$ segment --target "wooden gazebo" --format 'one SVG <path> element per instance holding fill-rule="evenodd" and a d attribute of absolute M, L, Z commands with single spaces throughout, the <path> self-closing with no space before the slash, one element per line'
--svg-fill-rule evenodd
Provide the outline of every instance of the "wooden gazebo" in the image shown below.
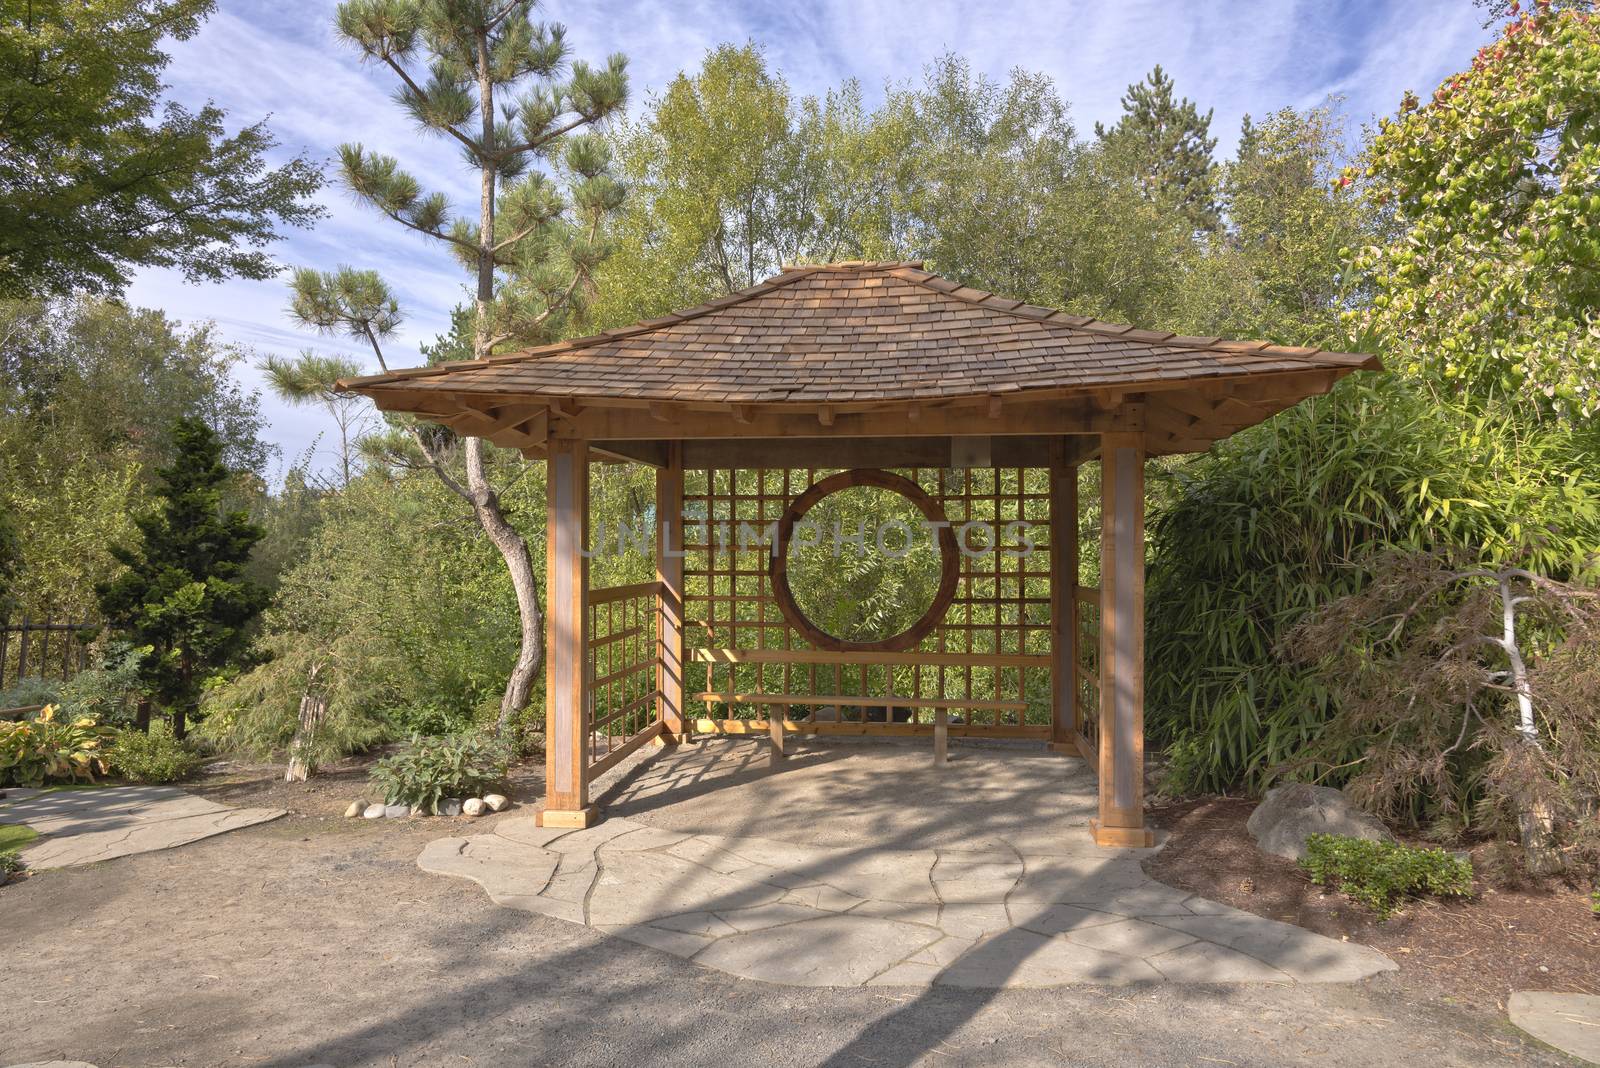
<path fill-rule="evenodd" d="M 1147 457 L 1195 451 L 1332 386 L 1345 373 L 1379 366 L 1372 356 L 1162 333 L 1099 322 L 963 286 L 903 261 L 800 266 L 718 301 L 633 326 L 494 358 L 372 376 L 344 383 L 386 410 L 407 412 L 548 461 L 547 825 L 586 826 L 595 819 L 588 784 L 647 740 L 682 741 L 697 732 L 767 732 L 781 757 L 785 732 L 929 735 L 941 760 L 949 735 L 1034 738 L 1098 767 L 1100 845 L 1148 845 L 1143 809 L 1144 470 Z M 934 606 L 916 627 L 883 643 L 833 641 L 797 612 L 784 575 L 785 543 L 798 515 L 835 488 L 867 483 L 909 495 L 937 533 L 945 569 Z M 588 465 L 595 460 L 640 462 L 656 467 L 656 580 L 628 587 L 588 589 Z M 1079 584 L 1079 465 L 1100 462 L 1099 586 Z M 1031 525 L 1031 554 L 1006 542 L 1016 523 Z"/>

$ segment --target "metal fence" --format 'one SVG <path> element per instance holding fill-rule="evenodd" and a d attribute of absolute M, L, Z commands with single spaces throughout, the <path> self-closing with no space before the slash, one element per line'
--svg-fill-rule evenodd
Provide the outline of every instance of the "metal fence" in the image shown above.
<path fill-rule="evenodd" d="M 25 614 L 19 617 L 0 617 L 0 691 L 24 678 L 33 677 L 65 681 L 89 665 L 89 649 L 85 639 L 101 626 L 94 620 L 33 619 Z"/>

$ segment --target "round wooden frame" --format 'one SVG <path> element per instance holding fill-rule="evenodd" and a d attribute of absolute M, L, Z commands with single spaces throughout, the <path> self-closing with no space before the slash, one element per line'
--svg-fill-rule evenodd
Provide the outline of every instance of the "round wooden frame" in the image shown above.
<path fill-rule="evenodd" d="M 959 553 L 956 538 L 941 504 L 910 479 L 879 469 L 851 469 L 817 481 L 791 502 L 779 520 L 769 573 L 773 595 L 786 621 L 816 648 L 844 652 L 904 652 L 915 648 L 943 618 L 955 596 L 959 575 Z M 897 493 L 912 502 L 936 530 L 941 557 L 941 581 L 930 608 L 910 628 L 888 638 L 872 642 L 850 642 L 825 633 L 808 619 L 795 602 L 787 577 L 787 553 L 796 524 L 820 501 L 838 491 L 857 486 L 875 487 Z"/>

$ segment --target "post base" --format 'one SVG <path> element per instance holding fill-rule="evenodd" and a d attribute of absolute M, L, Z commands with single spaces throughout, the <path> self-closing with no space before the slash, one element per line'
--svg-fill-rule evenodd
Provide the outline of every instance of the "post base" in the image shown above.
<path fill-rule="evenodd" d="M 658 747 L 684 745 L 693 745 L 698 742 L 699 736 L 692 732 L 677 733 L 664 731 L 651 742 Z"/>
<path fill-rule="evenodd" d="M 1101 825 L 1098 819 L 1090 819 L 1090 828 L 1095 844 L 1102 847 L 1139 848 L 1151 848 L 1154 844 L 1154 832 L 1145 827 L 1106 827 Z"/>
<path fill-rule="evenodd" d="M 539 813 L 537 823 L 542 827 L 579 829 L 589 827 L 599 821 L 598 809 L 593 805 L 577 810 L 545 810 Z"/>

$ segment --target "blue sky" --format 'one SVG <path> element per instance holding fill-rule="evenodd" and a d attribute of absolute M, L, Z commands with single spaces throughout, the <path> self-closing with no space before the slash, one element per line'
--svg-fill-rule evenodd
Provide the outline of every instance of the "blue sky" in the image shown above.
<path fill-rule="evenodd" d="M 546 0 L 542 17 L 566 24 L 575 57 L 599 60 L 614 50 L 629 56 L 633 109 L 718 43 L 755 41 L 798 93 L 821 92 L 849 77 L 860 79 L 872 102 L 885 83 L 918 79 L 926 62 L 950 50 L 995 78 L 1020 66 L 1052 77 L 1082 133 L 1116 116 L 1125 87 L 1160 62 L 1182 93 L 1213 109 L 1220 154 L 1230 152 L 1242 114 L 1313 105 L 1337 94 L 1354 124 L 1392 112 L 1407 88 L 1426 94 L 1446 75 L 1464 67 L 1489 35 L 1472 0 L 1054 0 L 815 0 L 809 3 L 714 0 Z M 220 9 L 193 40 L 175 45 L 167 77 L 172 96 L 192 105 L 209 98 L 227 110 L 236 126 L 267 116 L 284 149 L 328 161 L 340 143 L 353 140 L 401 157 L 424 182 L 455 193 L 468 190 L 455 153 L 436 142 L 421 141 L 390 101 L 391 83 L 381 70 L 366 67 L 332 36 L 333 0 L 221 0 Z M 275 251 L 283 263 L 328 268 L 344 263 L 381 270 L 398 292 L 408 317 L 390 358 L 393 365 L 415 363 L 417 345 L 437 335 L 463 293 L 463 278 L 441 249 L 362 208 L 332 184 L 321 194 L 331 213 L 313 232 L 293 232 Z M 184 321 L 214 320 L 223 337 L 261 353 L 316 346 L 370 356 L 341 340 L 317 338 L 296 329 L 285 312 L 283 281 L 187 285 L 172 271 L 140 273 L 127 297 Z M 287 408 L 269 397 L 262 402 L 285 462 L 306 452 L 327 422 L 314 411 Z M 246 366 L 239 377 L 253 388 L 260 376 Z M 315 460 L 320 467 L 332 459 L 325 441 Z"/>

